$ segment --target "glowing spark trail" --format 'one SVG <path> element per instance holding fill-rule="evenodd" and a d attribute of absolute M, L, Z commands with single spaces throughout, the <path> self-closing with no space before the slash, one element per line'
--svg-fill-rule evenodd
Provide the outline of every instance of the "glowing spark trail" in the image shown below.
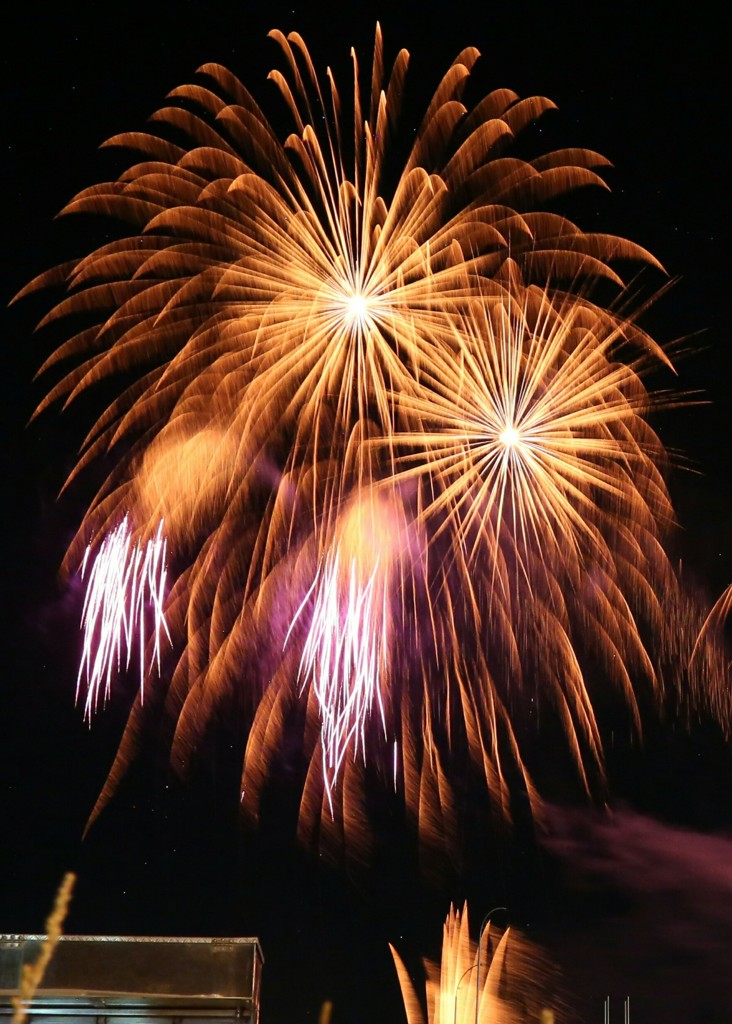
<path fill-rule="evenodd" d="M 149 667 L 160 666 L 160 640 L 163 633 L 169 637 L 163 609 L 163 603 L 167 573 L 166 563 L 167 543 L 163 533 L 163 521 L 159 523 L 155 536 L 143 546 L 138 542 L 133 544 L 129 522 L 127 517 L 103 540 L 91 568 L 82 612 L 83 648 L 77 683 L 77 699 L 84 681 L 86 689 L 85 718 L 89 719 L 97 709 L 102 689 L 105 700 L 109 698 L 113 676 L 119 670 L 126 650 L 125 664 L 129 667 L 133 646 L 137 645 L 139 656 L 140 690 L 143 695 L 146 671 L 145 652 L 147 641 L 145 626 L 150 609 L 153 616 L 152 638 L 153 644 Z M 87 548 L 81 571 L 84 579 L 91 548 Z"/>
<path fill-rule="evenodd" d="M 294 618 L 285 642 L 314 593 L 312 617 L 301 657 L 298 675 L 302 692 L 310 683 L 317 700 L 321 721 L 321 747 L 324 784 L 332 814 L 332 792 L 347 751 L 366 760 L 366 727 L 373 713 L 378 713 L 384 737 L 387 729 L 382 689 L 386 683 L 390 640 L 389 583 L 388 563 L 393 539 L 386 537 L 382 522 L 378 527 L 374 520 L 377 513 L 370 501 L 361 501 L 346 514 L 335 549 L 327 553 L 324 564 Z M 388 508 L 377 506 L 379 515 L 388 519 Z"/>
<path fill-rule="evenodd" d="M 355 561 L 346 569 L 347 593 L 342 600 L 339 582 L 343 572 L 337 552 L 315 583 L 316 595 L 313 620 L 302 655 L 299 674 L 303 686 L 311 679 L 320 709 L 322 721 L 321 739 L 324 775 L 328 799 L 332 806 L 331 788 L 336 782 L 343 757 L 352 741 L 355 755 L 366 750 L 365 725 L 376 705 L 385 731 L 386 725 L 379 684 L 387 662 L 386 608 L 379 606 L 376 590 L 379 569 L 378 562 L 364 586 Z"/>

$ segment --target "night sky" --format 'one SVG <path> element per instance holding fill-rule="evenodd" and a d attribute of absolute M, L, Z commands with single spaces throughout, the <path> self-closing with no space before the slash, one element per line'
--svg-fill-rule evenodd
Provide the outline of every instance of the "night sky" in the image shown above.
<path fill-rule="evenodd" d="M 53 342 L 33 329 L 52 303 L 44 294 L 6 308 L 13 295 L 35 274 L 104 242 L 103 222 L 53 219 L 76 191 L 118 174 L 130 161 L 97 146 L 118 131 L 140 129 L 170 89 L 187 81 L 206 60 L 228 65 L 266 107 L 271 88 L 265 74 L 279 59 L 267 29 L 299 30 L 320 69 L 331 63 L 345 81 L 351 44 L 367 61 L 377 18 L 383 26 L 387 56 L 404 45 L 412 54 L 404 122 L 410 131 L 441 73 L 464 46 L 475 45 L 482 54 L 470 95 L 474 101 L 497 86 L 550 97 L 560 108 L 546 119 L 547 146 L 585 146 L 609 157 L 611 193 L 587 192 L 567 200 L 565 210 L 580 226 L 626 236 L 652 251 L 675 283 L 642 320 L 663 345 L 673 346 L 677 377 L 660 370 L 652 384 L 694 396 L 694 404 L 664 412 L 652 422 L 671 455 L 669 483 L 681 527 L 670 543 L 690 582 L 708 602 L 732 582 L 732 459 L 730 453 L 732 354 L 728 318 L 730 142 L 728 38 L 706 3 L 691 4 L 682 18 L 667 5 L 478 4 L 457 0 L 438 9 L 427 3 L 308 5 L 134 1 L 124 5 L 59 4 L 49 12 L 18 4 L 4 34 L 4 257 L 0 301 L 3 349 L 2 397 L 4 670 L 0 683 L 0 932 L 39 932 L 64 870 L 78 871 L 78 885 L 66 929 L 77 934 L 259 935 L 266 955 L 263 1024 L 316 1019 L 322 1001 L 334 1000 L 334 1023 L 404 1019 L 387 941 L 416 969 L 422 956 L 438 956 L 442 922 L 451 903 L 469 898 L 474 928 L 493 905 L 506 904 L 508 920 L 545 944 L 560 969 L 578 1021 L 601 1021 L 603 999 L 611 994 L 616 1021 L 629 994 L 634 1024 L 732 1020 L 732 753 L 713 722 L 652 722 L 642 749 L 620 734 L 609 751 L 612 791 L 608 813 L 582 805 L 561 771 L 546 770 L 550 806 L 545 831 L 485 838 L 478 828 L 462 868 L 425 881 L 414 870 L 416 851 L 392 820 L 373 868 L 347 871 L 318 862 L 296 847 L 285 813 L 268 816 L 258 834 L 238 822 L 238 735 L 229 721 L 220 722 L 195 771 L 183 782 L 168 773 L 165 747 L 150 741 L 117 796 L 85 837 L 84 827 L 110 766 L 134 692 L 134 679 L 123 682 L 90 731 L 74 703 L 82 589 L 59 583 L 58 567 L 92 492 L 93 474 L 57 501 L 58 490 L 73 466 L 91 404 L 63 416 L 54 408 L 27 426 L 45 384 L 32 378 Z M 668 280 L 648 271 L 637 284 L 641 295 L 651 296 Z M 541 755 L 550 764 L 555 752 L 548 741 Z"/>

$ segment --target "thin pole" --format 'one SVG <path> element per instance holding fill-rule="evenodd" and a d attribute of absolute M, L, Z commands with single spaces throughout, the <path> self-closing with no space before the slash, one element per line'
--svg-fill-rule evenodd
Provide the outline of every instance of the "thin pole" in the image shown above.
<path fill-rule="evenodd" d="M 483 934 L 486 927 L 490 922 L 491 915 L 498 911 L 507 911 L 506 906 L 498 906 L 493 908 L 487 913 L 482 922 L 479 933 L 477 952 L 477 961 L 476 966 L 478 970 L 476 977 L 475 1021 L 475 1024 L 479 1024 L 480 975 L 480 970 L 481 948 Z"/>

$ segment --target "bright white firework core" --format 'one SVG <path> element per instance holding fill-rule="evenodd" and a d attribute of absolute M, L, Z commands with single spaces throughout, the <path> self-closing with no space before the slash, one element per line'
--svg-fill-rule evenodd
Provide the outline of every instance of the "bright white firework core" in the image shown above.
<path fill-rule="evenodd" d="M 350 296 L 347 301 L 348 318 L 362 326 L 367 317 L 369 306 L 369 300 L 361 293 L 357 292 Z"/>
<path fill-rule="evenodd" d="M 511 449 L 516 447 L 520 444 L 521 438 L 519 431 L 514 427 L 508 424 L 499 436 L 499 439 L 506 449 Z"/>

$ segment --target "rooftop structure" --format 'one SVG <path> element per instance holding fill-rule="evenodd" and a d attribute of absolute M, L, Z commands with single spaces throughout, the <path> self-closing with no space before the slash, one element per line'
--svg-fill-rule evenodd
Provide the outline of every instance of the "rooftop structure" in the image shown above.
<path fill-rule="evenodd" d="M 66 1024 L 92 1017 L 100 1024 L 119 1018 L 130 1024 L 140 1024 L 199 1021 L 246 1024 L 259 1024 L 259 994 L 263 956 L 257 938 L 216 938 L 93 936 L 62 936 L 58 943 L 28 1012 L 29 1021 L 42 1020 L 42 1024 Z M 45 935 L 0 935 L 0 1024 L 8 1021 L 13 1015 L 12 999 L 18 992 L 23 964 L 36 962 Z"/>

